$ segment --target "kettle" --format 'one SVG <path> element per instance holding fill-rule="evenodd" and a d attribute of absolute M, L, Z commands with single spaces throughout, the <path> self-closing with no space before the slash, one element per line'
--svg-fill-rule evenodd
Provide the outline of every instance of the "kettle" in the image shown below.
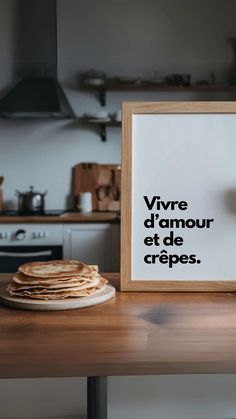
<path fill-rule="evenodd" d="M 47 190 L 43 193 L 38 192 L 34 191 L 34 187 L 32 186 L 31 185 L 29 191 L 23 192 L 18 191 L 20 190 L 16 190 L 15 193 L 17 195 L 18 199 L 18 210 L 22 212 L 33 212 L 44 211 L 45 198 L 44 200 L 44 198 L 47 193 Z"/>

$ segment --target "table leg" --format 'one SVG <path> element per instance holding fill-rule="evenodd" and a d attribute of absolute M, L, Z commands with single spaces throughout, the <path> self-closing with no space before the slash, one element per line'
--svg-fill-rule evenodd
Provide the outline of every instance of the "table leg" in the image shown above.
<path fill-rule="evenodd" d="M 107 377 L 98 377 L 87 377 L 87 419 L 107 419 Z"/>

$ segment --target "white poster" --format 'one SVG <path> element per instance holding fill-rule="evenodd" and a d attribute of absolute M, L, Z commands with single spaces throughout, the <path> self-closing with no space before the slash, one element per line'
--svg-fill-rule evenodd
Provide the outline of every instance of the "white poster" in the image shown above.
<path fill-rule="evenodd" d="M 131 280 L 186 280 L 229 281 L 236 280 L 236 114 L 214 114 L 198 113 L 194 114 L 136 114 L 132 116 L 132 199 Z"/>

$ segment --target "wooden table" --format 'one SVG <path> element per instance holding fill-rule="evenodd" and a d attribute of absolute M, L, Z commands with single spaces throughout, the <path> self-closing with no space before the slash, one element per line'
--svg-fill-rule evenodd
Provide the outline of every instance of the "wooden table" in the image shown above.
<path fill-rule="evenodd" d="M 54 312 L 35 312 L 10 309 L 0 304 L 0 378 L 53 377 L 88 376 L 88 419 L 106 419 L 106 376 L 129 375 L 215 373 L 236 373 L 236 295 L 232 293 L 125 293 L 117 292 L 116 297 L 108 302 L 97 306 L 77 310 Z M 112 283 L 118 285 L 118 275 L 107 275 Z M 1 274 L 0 282 L 4 282 L 10 276 Z"/>

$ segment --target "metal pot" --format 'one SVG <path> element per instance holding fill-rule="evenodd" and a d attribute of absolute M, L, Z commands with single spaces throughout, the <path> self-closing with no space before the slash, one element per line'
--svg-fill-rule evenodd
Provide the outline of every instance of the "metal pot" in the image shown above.
<path fill-rule="evenodd" d="M 18 198 L 18 209 L 19 211 L 32 212 L 43 211 L 45 202 L 44 198 L 47 193 L 47 190 L 43 193 L 37 192 L 33 190 L 33 186 L 30 186 L 30 190 L 25 192 L 21 192 L 17 189 L 15 192 Z"/>

